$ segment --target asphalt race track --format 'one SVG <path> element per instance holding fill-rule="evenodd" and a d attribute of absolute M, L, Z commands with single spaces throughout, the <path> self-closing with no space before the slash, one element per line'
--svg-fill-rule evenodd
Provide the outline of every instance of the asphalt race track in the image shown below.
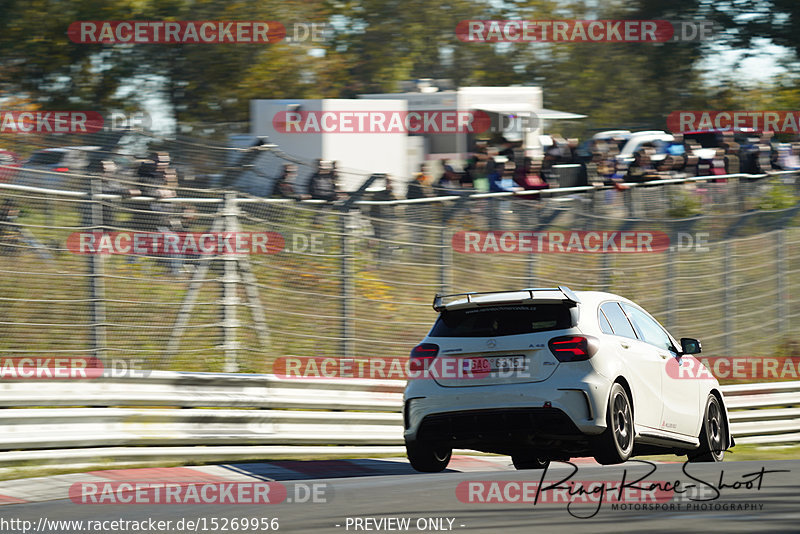
<path fill-rule="evenodd" d="M 247 463 L 212 467 L 257 480 L 281 480 L 287 491 L 287 499 L 278 504 L 243 505 L 219 504 L 77 504 L 68 499 L 0 505 L 0 520 L 30 520 L 36 526 L 42 517 L 51 520 L 142 520 L 199 521 L 191 528 L 161 530 L 171 532 L 213 532 L 212 517 L 221 525 L 234 518 L 278 518 L 279 531 L 307 533 L 461 531 L 511 534 L 536 532 L 800 532 L 800 460 L 726 462 L 719 464 L 641 463 L 633 461 L 617 466 L 554 463 L 547 471 L 543 487 L 559 485 L 540 492 L 540 502 L 467 502 L 470 494 L 462 489 L 473 488 L 472 500 L 491 497 L 493 488 L 502 487 L 510 499 L 521 498 L 516 485 L 503 485 L 502 481 L 539 482 L 542 471 L 512 471 L 506 461 L 495 469 L 479 463 L 467 472 L 452 469 L 438 474 L 417 474 L 404 462 L 384 460 L 361 460 L 348 470 L 342 462 L 294 462 L 293 470 L 279 468 L 273 463 Z M 625 503 L 599 502 L 578 491 L 594 480 L 620 484 L 624 477 L 626 488 L 644 487 L 645 482 L 657 482 L 664 498 Z M 317 503 L 309 502 L 308 489 L 313 485 L 319 489 Z M 567 505 L 567 493 L 582 501 Z M 229 531 L 264 533 L 263 529 Z M 45 530 L 45 532 L 79 532 L 78 530 Z M 642 495 L 630 489 L 633 501 Z M 291 502 L 298 494 L 305 503 Z M 6 525 L 2 532 L 17 532 Z M 685 493 L 669 493 L 676 488 Z M 119 529 L 108 532 L 134 531 Z"/>

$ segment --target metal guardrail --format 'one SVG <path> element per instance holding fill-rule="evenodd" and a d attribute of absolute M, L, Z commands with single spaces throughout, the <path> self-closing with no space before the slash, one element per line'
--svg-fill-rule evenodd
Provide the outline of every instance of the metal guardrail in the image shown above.
<path fill-rule="evenodd" d="M 93 453 L 119 461 L 150 460 L 155 458 L 232 460 L 259 456 L 393 454 L 402 453 L 402 381 L 279 379 L 272 375 L 254 375 L 154 372 L 146 378 L 105 378 L 76 381 L 2 381 L 0 390 L 0 428 L 0 449 L 7 451 L 0 455 L 0 467 L 34 463 L 80 460 L 90 462 Z M 765 384 L 723 385 L 736 443 L 788 443 L 800 441 L 800 381 Z"/>
<path fill-rule="evenodd" d="M 558 187 L 536 190 L 523 190 L 511 192 L 476 192 L 469 190 L 463 190 L 458 193 L 418 199 L 376 200 L 356 200 L 352 204 L 365 206 L 382 205 L 426 204 L 459 199 L 463 197 L 474 199 L 520 197 L 534 196 L 541 197 L 560 196 L 614 189 L 611 185 L 586 185 L 582 186 Z M 773 171 L 761 174 L 750 174 L 740 173 L 721 175 L 692 176 L 680 178 L 667 178 L 641 182 L 624 182 L 620 184 L 630 188 L 634 188 L 718 181 L 732 179 L 760 180 L 765 178 L 797 175 L 799 171 Z M 96 200 L 120 200 L 124 197 L 118 194 L 106 193 L 92 194 L 86 191 L 77 191 L 7 183 L 0 183 L 0 190 L 4 190 L 77 198 L 92 198 Z M 145 196 L 127 197 L 126 201 L 173 203 L 222 204 L 225 190 L 181 188 L 181 190 L 207 193 L 212 192 L 218 194 L 221 198 L 199 198 L 195 197 L 171 198 L 157 198 Z M 236 203 L 265 203 L 274 204 L 298 202 L 297 200 L 285 198 L 262 198 L 246 197 L 237 199 Z M 303 204 L 327 204 L 326 200 L 310 199 L 299 200 Z M 69 173 L 55 173 L 61 176 L 71 176 L 90 179 L 92 175 Z M 28 169 L 26 171 L 46 175 L 54 172 Z M 12 167 L 0 165 L 0 169 L 15 169 Z M 126 182 L 133 186 L 139 182 Z"/>

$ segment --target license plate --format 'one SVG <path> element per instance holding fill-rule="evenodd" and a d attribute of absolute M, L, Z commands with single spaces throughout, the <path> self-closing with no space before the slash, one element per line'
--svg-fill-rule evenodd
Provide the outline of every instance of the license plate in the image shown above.
<path fill-rule="evenodd" d="M 521 355 L 514 355 L 510 356 L 501 356 L 488 358 L 491 365 L 491 372 L 517 371 L 522 371 L 526 369 L 525 361 L 525 357 Z"/>
<path fill-rule="evenodd" d="M 479 374 L 485 374 L 495 372 L 503 372 L 524 371 L 527 369 L 525 357 L 521 355 L 513 355 L 509 356 L 487 357 L 469 358 L 463 361 L 463 370 L 470 373 Z"/>

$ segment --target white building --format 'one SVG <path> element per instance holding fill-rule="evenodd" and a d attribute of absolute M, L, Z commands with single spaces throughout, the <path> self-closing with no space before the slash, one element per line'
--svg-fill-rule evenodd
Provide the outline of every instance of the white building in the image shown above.
<path fill-rule="evenodd" d="M 439 158 L 444 157 L 460 160 L 465 160 L 477 137 L 501 136 L 510 141 L 523 141 L 523 147 L 528 155 L 540 155 L 542 150 L 540 138 L 545 120 L 584 119 L 585 115 L 557 111 L 544 108 L 541 87 L 464 87 L 454 90 L 439 91 L 425 81 L 417 92 L 374 94 L 358 95 L 362 99 L 374 100 L 378 99 L 393 100 L 402 99 L 407 101 L 409 112 L 434 110 L 483 111 L 491 117 L 490 130 L 473 134 L 421 134 L 425 155 Z"/>
<path fill-rule="evenodd" d="M 412 174 L 408 166 L 408 135 L 404 133 L 356 133 L 348 131 L 344 120 L 335 128 L 327 128 L 333 124 L 321 123 L 319 128 L 303 128 L 307 123 L 303 122 L 298 129 L 284 121 L 288 113 L 311 112 L 307 115 L 324 119 L 326 113 L 340 118 L 349 113 L 370 112 L 394 112 L 405 113 L 407 109 L 406 101 L 401 99 L 377 101 L 349 99 L 282 99 L 278 100 L 251 100 L 251 135 L 256 136 L 268 136 L 270 143 L 277 144 L 283 152 L 311 163 L 316 159 L 336 161 L 343 189 L 349 191 L 356 190 L 372 173 L 384 173 L 403 181 Z M 278 173 L 280 169 L 270 170 L 264 169 L 265 174 Z M 301 174 L 301 182 L 309 178 Z"/>
<path fill-rule="evenodd" d="M 540 155 L 542 149 L 540 141 L 543 121 L 555 119 L 578 119 L 586 116 L 544 109 L 541 87 L 470 87 L 441 91 L 423 82 L 416 92 L 359 95 L 359 99 L 284 99 L 251 101 L 251 135 L 266 136 L 284 152 L 310 163 L 317 159 L 337 161 L 342 188 L 348 191 L 356 190 L 372 173 L 385 173 L 394 178 L 399 193 L 404 192 L 406 182 L 425 160 L 447 158 L 463 162 L 477 139 L 491 137 L 523 142 L 527 155 Z M 375 127 L 359 128 L 357 118 L 368 121 L 374 116 L 402 115 L 407 118 L 416 113 L 430 116 L 436 111 L 474 114 L 480 112 L 490 119 L 485 129 L 474 133 L 408 133 L 404 131 L 377 131 Z M 283 161 L 278 158 L 261 158 L 257 164 L 260 176 L 278 176 Z M 256 178 L 252 172 L 247 178 L 250 184 L 246 189 L 257 194 L 261 193 L 254 185 L 267 187 L 263 178 Z M 300 183 L 304 185 L 310 175 L 309 167 L 301 168 Z"/>

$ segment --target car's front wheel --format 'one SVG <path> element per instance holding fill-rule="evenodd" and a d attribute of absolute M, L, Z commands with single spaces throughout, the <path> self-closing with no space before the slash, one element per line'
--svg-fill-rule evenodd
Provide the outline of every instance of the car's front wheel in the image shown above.
<path fill-rule="evenodd" d="M 724 457 L 724 451 L 727 441 L 728 431 L 727 424 L 718 399 L 711 393 L 707 400 L 704 415 L 703 423 L 699 437 L 700 447 L 695 451 L 688 453 L 689 462 L 721 462 Z"/>
<path fill-rule="evenodd" d="M 519 452 L 511 455 L 512 461 L 514 466 L 517 470 L 538 469 L 544 469 L 549 466 L 550 460 L 535 452 Z"/>
<path fill-rule="evenodd" d="M 407 456 L 412 467 L 416 470 L 422 472 L 439 472 L 444 470 L 447 466 L 451 457 L 452 449 L 445 446 L 414 442 L 406 442 Z"/>
<path fill-rule="evenodd" d="M 630 401 L 626 391 L 620 383 L 614 383 L 610 391 L 606 416 L 606 429 L 597 439 L 595 444 L 596 448 L 594 457 L 598 463 L 605 465 L 623 463 L 629 459 L 633 451 L 634 439 L 633 415 Z"/>

